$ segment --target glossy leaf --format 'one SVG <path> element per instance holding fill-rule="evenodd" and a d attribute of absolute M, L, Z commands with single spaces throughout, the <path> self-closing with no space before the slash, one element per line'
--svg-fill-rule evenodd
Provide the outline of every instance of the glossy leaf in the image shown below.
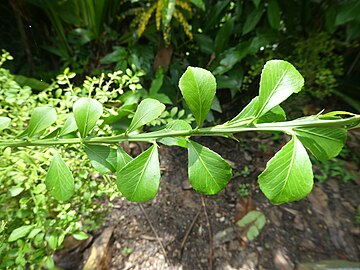
<path fill-rule="evenodd" d="M 340 152 L 344 145 L 346 140 L 347 134 L 346 130 L 341 128 L 325 128 L 316 127 L 312 128 L 304 128 L 294 129 L 299 139 L 302 143 L 317 159 L 322 161 L 330 159 L 337 156 Z"/>
<path fill-rule="evenodd" d="M 243 26 L 243 29 L 242 34 L 244 35 L 252 31 L 256 26 L 260 20 L 264 11 L 262 5 L 260 5 L 260 6 L 253 10 L 246 18 L 246 20 Z"/>
<path fill-rule="evenodd" d="M 50 165 L 49 169 L 47 173 L 45 182 L 47 187 L 51 192 L 54 198 L 60 201 L 65 201 L 71 198 L 74 192 L 74 179 L 72 174 L 68 167 L 59 154 L 59 153 L 55 152 L 55 154 Z"/>
<path fill-rule="evenodd" d="M 35 225 L 24 225 L 12 231 L 8 239 L 8 242 L 12 242 L 22 238 L 28 235 L 34 226 Z"/>
<path fill-rule="evenodd" d="M 197 191 L 206 194 L 215 194 L 219 192 L 227 185 L 231 178 L 232 174 L 232 169 L 229 163 L 224 160 L 221 156 L 208 148 L 197 143 L 189 140 L 188 145 L 188 168 L 189 180 L 193 188 Z"/>
<path fill-rule="evenodd" d="M 85 151 L 92 165 L 96 170 L 102 174 L 105 174 L 111 172 L 115 172 L 116 170 L 116 150 L 108 146 L 98 145 L 85 145 Z M 115 160 L 115 164 L 112 164 L 106 160 L 112 157 L 110 156 L 114 156 L 113 160 Z"/>
<path fill-rule="evenodd" d="M 159 102 L 158 100 L 147 98 L 142 101 L 139 105 L 135 113 L 131 123 L 127 131 L 129 133 L 158 118 L 165 109 L 165 105 Z"/>
<path fill-rule="evenodd" d="M 44 130 L 49 127 L 55 122 L 57 118 L 57 114 L 55 109 L 47 106 L 43 106 L 45 107 L 36 107 L 32 113 L 27 131 L 27 133 L 30 138 Z"/>
<path fill-rule="evenodd" d="M 190 2 L 200 9 L 204 11 L 205 11 L 205 4 L 203 0 L 190 0 Z"/>
<path fill-rule="evenodd" d="M 117 178 L 116 182 L 119 189 L 123 196 L 130 201 L 137 202 L 144 202 L 150 200 L 155 197 L 158 191 L 160 180 L 160 166 L 158 156 L 158 152 L 157 147 L 153 145 L 136 158 L 127 163 L 124 167 L 117 171 Z"/>
<path fill-rule="evenodd" d="M 69 114 L 69 115 L 65 121 L 65 122 L 58 135 L 60 137 L 71 133 L 76 131 L 78 128 L 74 117 L 73 114 Z"/>
<path fill-rule="evenodd" d="M 260 233 L 266 223 L 266 219 L 264 214 L 260 211 L 259 211 L 253 210 L 255 211 L 251 211 L 245 215 L 242 219 L 237 222 L 236 225 L 245 230 L 247 238 L 249 241 L 253 241 Z"/>
<path fill-rule="evenodd" d="M 268 1 L 267 14 L 268 20 L 271 27 L 275 29 L 279 29 L 280 27 L 281 16 L 280 12 L 280 8 L 278 3 L 277 0 L 270 0 Z"/>
<path fill-rule="evenodd" d="M 117 167 L 117 171 L 121 170 L 124 166 L 132 160 L 134 159 L 129 155 L 120 147 L 118 147 L 117 152 Z"/>
<path fill-rule="evenodd" d="M 186 71 L 180 79 L 179 83 L 179 87 L 186 102 L 193 114 L 199 127 L 202 124 L 206 118 L 209 111 L 212 105 L 216 90 L 216 81 L 214 76 L 208 71 L 204 69 L 195 67 L 188 67 Z"/>
<path fill-rule="evenodd" d="M 292 136 L 294 137 L 268 162 L 265 170 L 260 175 L 258 179 L 260 186 L 260 188 L 265 195 L 272 203 L 277 204 L 299 200 L 307 196 L 311 192 L 313 185 L 313 178 L 312 165 L 308 155 L 304 147 L 296 136 Z"/>
<path fill-rule="evenodd" d="M 258 106 L 257 114 L 257 118 L 263 115 L 282 102 L 288 98 L 291 94 L 299 92 L 304 84 L 304 80 L 300 73 L 289 63 L 285 61 L 281 60 L 271 60 L 266 63 L 264 67 L 261 75 Z"/>
<path fill-rule="evenodd" d="M 0 131 L 6 129 L 9 125 L 11 121 L 11 119 L 7 117 L 0 117 Z"/>
<path fill-rule="evenodd" d="M 103 112 L 103 108 L 101 104 L 97 100 L 89 98 L 79 98 L 74 104 L 73 108 L 73 112 L 76 122 L 78 128 L 81 136 L 83 138 L 85 138 L 95 125 L 100 118 Z"/>

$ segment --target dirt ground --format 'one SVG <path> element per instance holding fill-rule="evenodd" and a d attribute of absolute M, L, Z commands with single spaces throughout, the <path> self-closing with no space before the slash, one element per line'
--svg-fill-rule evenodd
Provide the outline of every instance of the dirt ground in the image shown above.
<path fill-rule="evenodd" d="M 317 182 L 311 195 L 301 201 L 279 205 L 272 205 L 259 190 L 256 178 L 264 168 L 267 162 L 288 138 L 279 136 L 275 141 L 267 135 L 260 137 L 250 133 L 239 138 L 240 142 L 219 138 L 200 138 L 199 142 L 217 152 L 232 164 L 234 176 L 229 185 L 220 193 L 214 196 L 203 196 L 193 191 L 187 181 L 187 154 L 185 149 L 174 147 L 160 147 L 162 178 L 158 195 L 150 202 L 139 205 L 120 199 L 114 200 L 114 208 L 106 223 L 108 227 L 115 226 L 110 247 L 111 257 L 110 269 L 234 269 L 293 269 L 300 263 L 334 259 L 339 260 L 360 261 L 360 228 L 355 219 L 357 209 L 360 204 L 360 165 L 353 162 L 349 166 L 356 175 L 357 180 L 345 183 L 339 179 L 330 179 L 322 184 Z M 243 232 L 236 225 L 236 221 L 253 209 L 261 210 L 266 215 L 266 224 L 258 238 L 251 242 L 247 240 Z M 239 193 L 239 187 L 244 191 Z"/>

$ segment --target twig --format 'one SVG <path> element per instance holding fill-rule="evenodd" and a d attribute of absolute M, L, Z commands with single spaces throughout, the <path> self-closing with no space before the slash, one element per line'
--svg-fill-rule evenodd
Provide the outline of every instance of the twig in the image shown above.
<path fill-rule="evenodd" d="M 181 243 L 180 250 L 180 259 L 182 258 L 183 252 L 188 238 L 201 212 L 201 207 L 193 219 L 190 225 L 187 230 L 185 235 Z"/>
<path fill-rule="evenodd" d="M 139 202 L 138 205 L 139 206 L 141 210 L 148 222 L 152 230 L 155 235 L 156 239 L 159 244 L 165 258 L 165 261 L 168 261 L 167 256 L 166 250 L 165 249 L 155 229 L 150 220 L 143 207 Z"/>
<path fill-rule="evenodd" d="M 208 257 L 209 263 L 209 270 L 212 270 L 213 268 L 213 239 L 211 223 L 210 222 L 207 211 L 204 197 L 205 196 L 201 195 L 202 204 L 204 211 L 205 217 L 207 222 L 209 237 L 209 259 Z"/>

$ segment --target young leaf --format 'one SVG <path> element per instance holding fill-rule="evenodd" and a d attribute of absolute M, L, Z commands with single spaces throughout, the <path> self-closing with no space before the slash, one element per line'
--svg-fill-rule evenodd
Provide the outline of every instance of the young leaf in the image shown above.
<path fill-rule="evenodd" d="M 129 162 L 122 168 L 117 171 L 117 178 L 116 182 L 118 187 L 120 191 L 129 201 L 136 202 L 144 202 L 152 199 L 157 193 L 160 181 L 160 168 L 158 156 L 158 152 L 157 147 L 153 145 L 137 157 Z"/>
<path fill-rule="evenodd" d="M 7 117 L 0 117 L 0 131 L 6 129 L 9 125 L 11 121 L 11 119 Z"/>
<path fill-rule="evenodd" d="M 103 112 L 103 108 L 101 104 L 97 100 L 89 98 L 80 98 L 74 103 L 73 107 L 73 111 L 77 126 L 78 126 L 79 131 L 82 138 L 85 138 L 91 130 L 96 124 L 96 123 L 100 118 Z"/>
<path fill-rule="evenodd" d="M 129 133 L 136 129 L 137 129 L 146 124 L 158 118 L 165 109 L 165 105 L 156 100 L 149 98 L 147 98 L 142 101 L 139 105 L 135 113 L 131 123 L 127 131 Z"/>
<path fill-rule="evenodd" d="M 231 178 L 232 174 L 232 169 L 229 163 L 228 163 L 218 154 L 208 148 L 201 145 L 192 141 L 188 141 L 188 168 L 189 180 L 193 188 L 197 191 L 206 194 L 215 194 L 219 192 L 227 185 Z"/>
<path fill-rule="evenodd" d="M 71 198 L 74 192 L 74 179 L 72 174 L 66 164 L 61 157 L 57 151 L 55 154 L 51 163 L 48 171 L 46 177 L 45 183 L 48 189 L 51 190 L 51 194 L 55 197 L 54 198 L 60 201 L 65 201 Z"/>
<path fill-rule="evenodd" d="M 31 231 L 34 226 L 35 225 L 25 225 L 13 230 L 8 239 L 8 242 L 13 242 L 17 240 L 26 236 Z"/>
<path fill-rule="evenodd" d="M 132 160 L 134 159 L 126 153 L 120 146 L 117 150 L 117 167 L 116 167 L 118 172 L 121 169 L 128 163 Z"/>
<path fill-rule="evenodd" d="M 85 145 L 85 151 L 91 163 L 96 170 L 102 174 L 105 174 L 111 172 L 115 172 L 116 170 L 116 150 L 108 146 L 98 145 Z M 108 162 L 109 157 L 110 159 L 111 160 L 115 160 L 115 164 Z M 112 155 L 115 159 L 111 159 Z"/>
<path fill-rule="evenodd" d="M 75 119 L 73 115 L 74 114 L 69 114 L 69 115 L 65 121 L 65 122 L 58 135 L 60 137 L 66 135 L 75 131 L 78 129 L 77 126 Z"/>
<path fill-rule="evenodd" d="M 265 225 L 266 223 L 266 219 L 264 214 L 260 211 L 254 211 L 251 211 L 245 215 L 245 216 L 235 224 L 241 228 L 246 230 L 246 235 L 248 240 L 251 241 L 255 239 L 260 233 L 262 229 Z"/>
<path fill-rule="evenodd" d="M 167 137 L 163 138 L 158 140 L 158 141 L 163 144 L 169 146 L 177 146 L 185 148 L 187 148 L 187 141 L 188 140 L 183 137 Z M 165 129 L 172 131 L 191 130 L 193 129 L 191 127 L 186 121 L 182 120 L 173 120 L 167 124 Z"/>
<path fill-rule="evenodd" d="M 302 143 L 317 159 L 322 161 L 330 159 L 337 156 L 340 152 L 344 145 L 346 140 L 347 134 L 346 130 L 341 128 L 317 128 L 304 128 L 294 129 L 299 139 Z"/>
<path fill-rule="evenodd" d="M 256 121 L 257 124 L 263 123 L 282 122 L 286 121 L 286 114 L 284 110 L 278 105 L 277 105 L 274 107 L 269 111 L 263 115 L 258 119 Z"/>
<path fill-rule="evenodd" d="M 248 119 L 255 118 L 257 111 L 258 105 L 258 101 L 259 97 L 258 96 L 254 98 L 253 98 L 249 104 L 235 117 L 231 120 L 229 121 L 229 125 L 230 124 Z"/>
<path fill-rule="evenodd" d="M 44 130 L 50 126 L 56 121 L 57 117 L 56 110 L 53 108 L 47 106 L 43 107 L 36 107 L 32 113 L 27 131 L 28 137 L 30 138 Z"/>
<path fill-rule="evenodd" d="M 261 75 L 258 106 L 257 114 L 256 118 L 258 118 L 266 113 L 286 99 L 293 93 L 298 93 L 301 89 L 304 83 L 304 80 L 300 73 L 289 63 L 285 61 L 281 60 L 271 60 L 266 63 L 264 67 Z"/>
<path fill-rule="evenodd" d="M 271 27 L 277 30 L 280 28 L 280 23 L 281 19 L 280 12 L 280 8 L 278 3 L 277 0 L 269 0 L 268 2 L 268 6 L 267 15 L 269 23 Z"/>
<path fill-rule="evenodd" d="M 212 105 L 216 90 L 216 81 L 214 76 L 208 71 L 204 69 L 195 67 L 188 67 L 186 71 L 180 79 L 179 83 L 179 87 L 186 102 L 193 114 L 199 127 L 202 124 L 206 118 L 209 111 Z"/>
<path fill-rule="evenodd" d="M 265 195 L 272 203 L 276 204 L 299 200 L 307 196 L 311 192 L 313 185 L 313 177 L 312 166 L 308 155 L 304 147 L 296 136 L 293 136 L 292 140 L 285 145 L 267 164 L 266 169 L 260 174 L 258 179 L 260 186 L 260 188 Z"/>

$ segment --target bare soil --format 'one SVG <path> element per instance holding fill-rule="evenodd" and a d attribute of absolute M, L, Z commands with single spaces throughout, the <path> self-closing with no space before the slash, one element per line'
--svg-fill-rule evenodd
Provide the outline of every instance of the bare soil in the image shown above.
<path fill-rule="evenodd" d="M 330 179 L 322 184 L 317 182 L 312 193 L 306 199 L 296 202 L 273 206 L 258 189 L 257 176 L 265 167 L 266 163 L 289 138 L 279 136 L 277 141 L 267 135 L 260 137 L 250 133 L 240 138 L 240 142 L 219 138 L 200 138 L 199 142 L 217 152 L 232 164 L 234 176 L 229 185 L 220 193 L 214 196 L 204 196 L 193 191 L 187 181 L 187 156 L 186 149 L 175 147 L 160 147 L 162 178 L 159 193 L 151 202 L 140 204 L 130 203 L 120 198 L 114 201 L 114 208 L 107 222 L 107 226 L 114 226 L 111 248 L 111 269 L 279 269 L 294 269 L 299 263 L 333 259 L 339 260 L 360 261 L 360 228 L 355 218 L 357 209 L 360 204 L 360 165 L 350 161 L 351 173 L 356 174 L 356 180 L 345 183 L 339 179 Z M 260 210 L 266 215 L 267 223 L 257 239 L 248 242 L 245 235 L 236 225 L 236 221 L 253 209 Z M 248 195 L 239 192 L 239 186 L 248 191 Z"/>

